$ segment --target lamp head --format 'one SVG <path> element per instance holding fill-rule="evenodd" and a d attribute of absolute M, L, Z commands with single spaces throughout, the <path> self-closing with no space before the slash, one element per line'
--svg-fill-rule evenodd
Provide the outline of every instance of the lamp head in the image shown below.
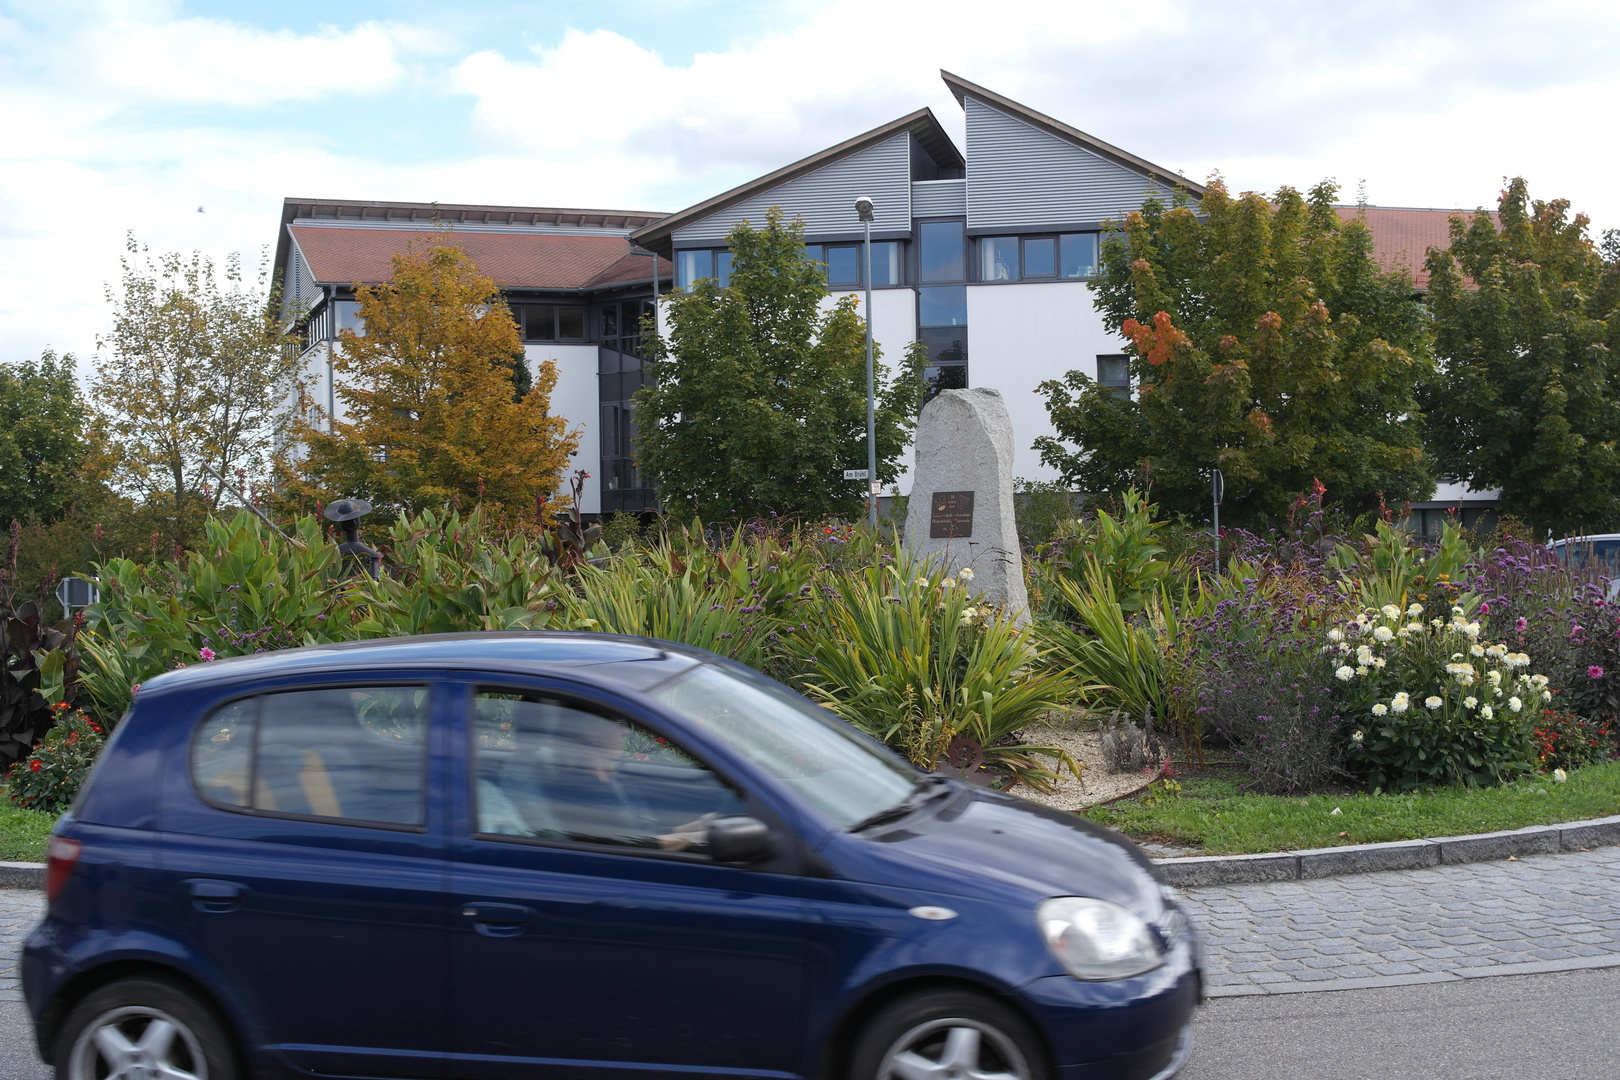
<path fill-rule="evenodd" d="M 863 222 L 871 222 L 875 220 L 875 207 L 872 199 L 866 196 L 860 196 L 855 201 L 855 207 L 859 220 Z"/>

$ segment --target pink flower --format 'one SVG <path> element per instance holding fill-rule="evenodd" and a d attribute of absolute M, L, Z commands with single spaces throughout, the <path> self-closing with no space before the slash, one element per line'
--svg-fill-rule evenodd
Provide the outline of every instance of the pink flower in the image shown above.
<path fill-rule="evenodd" d="M 137 695 L 142 685 L 137 683 L 132 685 L 130 690 L 132 696 Z"/>
<path fill-rule="evenodd" d="M 1488 615 L 1490 612 L 1490 606 L 1487 601 L 1479 606 L 1479 613 L 1483 615 Z"/>
<path fill-rule="evenodd" d="M 1588 677 L 1595 680 L 1600 679 L 1604 677 L 1604 670 L 1601 666 L 1595 665 L 1590 665 L 1587 671 Z"/>
<path fill-rule="evenodd" d="M 207 662 L 216 659 L 216 653 L 211 649 L 205 646 L 199 650 L 199 655 L 203 661 Z"/>
<path fill-rule="evenodd" d="M 1525 631 L 1527 627 L 1527 619 L 1524 617 L 1519 617 L 1515 623 L 1515 627 L 1516 631 L 1521 633 Z"/>

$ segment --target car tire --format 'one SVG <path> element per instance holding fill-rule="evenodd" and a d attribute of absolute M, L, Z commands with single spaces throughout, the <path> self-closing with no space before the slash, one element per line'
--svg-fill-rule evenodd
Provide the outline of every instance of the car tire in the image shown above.
<path fill-rule="evenodd" d="M 1015 1010 L 985 995 L 963 990 L 937 990 L 909 996 L 886 1005 L 862 1030 L 851 1050 L 849 1080 L 949 1080 L 970 1075 L 983 1080 L 1050 1080 L 1045 1048 L 1033 1029 Z"/>
<path fill-rule="evenodd" d="M 139 1071 L 124 1073 L 133 1066 L 156 1070 L 150 1075 L 201 1080 L 238 1080 L 240 1074 L 228 1031 L 213 1009 L 190 992 L 169 981 L 150 977 L 118 980 L 91 992 L 71 1010 L 58 1036 L 55 1055 L 57 1080 L 93 1080 L 110 1075 L 146 1075 Z"/>

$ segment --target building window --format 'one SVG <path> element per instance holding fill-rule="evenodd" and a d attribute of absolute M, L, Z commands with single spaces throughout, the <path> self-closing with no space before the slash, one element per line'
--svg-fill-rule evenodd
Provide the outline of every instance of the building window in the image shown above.
<path fill-rule="evenodd" d="M 336 330 L 340 333 L 344 330 L 350 330 L 357 336 L 363 336 L 365 332 L 364 323 L 359 314 L 359 305 L 357 301 L 349 300 L 340 300 L 335 303 L 334 308 L 336 319 Z"/>
<path fill-rule="evenodd" d="M 859 288 L 864 280 L 862 269 L 864 260 L 863 244 L 858 244 L 832 245 L 810 244 L 805 246 L 806 259 L 823 264 L 829 289 Z M 901 246 L 899 242 L 888 241 L 871 243 L 873 287 L 900 285 L 903 280 L 901 264 Z"/>
<path fill-rule="evenodd" d="M 873 286 L 895 286 L 902 284 L 901 261 L 901 245 L 897 242 L 872 242 L 871 247 L 872 281 Z"/>
<path fill-rule="evenodd" d="M 1019 239 L 1015 237 L 985 237 L 979 241 L 980 255 L 980 281 L 986 282 L 1005 281 L 1016 281 L 1020 278 L 1019 265 Z"/>
<path fill-rule="evenodd" d="M 1023 272 L 1025 277 L 1056 277 L 1057 245 L 1056 239 L 1051 237 L 1027 238 L 1023 242 Z"/>
<path fill-rule="evenodd" d="M 723 288 L 728 287 L 731 269 L 733 261 L 733 254 L 728 250 L 715 252 L 715 277 L 719 286 Z"/>
<path fill-rule="evenodd" d="M 565 306 L 546 304 L 525 304 L 514 310 L 515 318 L 521 313 L 523 337 L 526 342 L 546 342 L 564 340 L 584 340 L 586 336 L 586 309 L 578 306 Z"/>
<path fill-rule="evenodd" d="M 825 259 L 828 284 L 830 288 L 855 287 L 861 285 L 860 258 L 860 245 L 827 245 L 825 249 Z"/>
<path fill-rule="evenodd" d="M 557 340 L 584 340 L 586 336 L 585 308 L 574 306 L 558 306 L 557 311 Z"/>
<path fill-rule="evenodd" d="M 1066 279 L 1078 279 L 1094 277 L 1097 273 L 1098 259 L 1098 249 L 1097 234 L 1093 233 L 1064 234 L 1059 239 L 1060 261 L 1059 274 Z"/>
<path fill-rule="evenodd" d="M 965 280 L 965 234 L 963 221 L 924 221 L 917 224 L 919 252 L 918 265 L 918 281 L 923 284 L 958 282 Z"/>
<path fill-rule="evenodd" d="M 690 250 L 677 252 L 677 287 L 683 290 L 690 290 L 698 280 L 714 277 L 714 252 L 710 250 Z"/>
<path fill-rule="evenodd" d="M 1121 398 L 1129 398 L 1131 394 L 1128 357 L 1124 355 L 1099 355 L 1097 359 L 1098 371 L 1097 382 Z"/>
<path fill-rule="evenodd" d="M 556 341 L 556 307 L 552 305 L 526 304 L 521 307 L 523 335 L 525 341 Z"/>

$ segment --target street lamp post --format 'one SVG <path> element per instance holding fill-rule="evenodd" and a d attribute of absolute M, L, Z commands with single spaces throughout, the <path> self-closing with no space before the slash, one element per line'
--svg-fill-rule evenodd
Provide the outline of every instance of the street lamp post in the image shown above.
<path fill-rule="evenodd" d="M 863 225 L 863 239 L 865 299 L 866 397 L 868 512 L 869 526 L 875 534 L 878 514 L 875 433 L 874 358 L 872 327 L 872 269 L 870 235 L 870 227 L 875 215 L 874 203 L 869 197 L 861 196 L 855 202 L 855 209 Z"/>

